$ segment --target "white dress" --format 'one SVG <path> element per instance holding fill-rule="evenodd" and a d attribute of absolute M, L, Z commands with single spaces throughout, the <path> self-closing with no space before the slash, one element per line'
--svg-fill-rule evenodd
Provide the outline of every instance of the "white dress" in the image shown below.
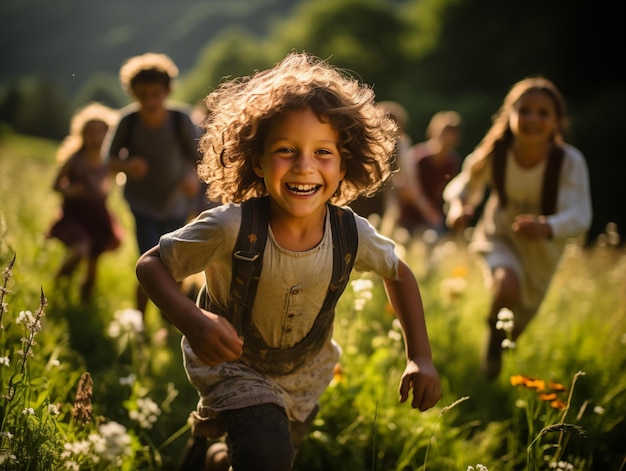
<path fill-rule="evenodd" d="M 541 190 L 546 164 L 546 159 L 530 168 L 525 168 L 518 165 L 512 153 L 508 151 L 504 184 L 507 197 L 506 209 L 501 208 L 496 192 L 492 192 L 487 200 L 482 214 L 476 226 L 470 245 L 470 250 L 484 256 L 486 283 L 491 284 L 491 273 L 495 267 L 505 266 L 514 270 L 518 275 L 522 285 L 521 305 L 516 314 L 516 320 L 524 324 L 536 313 L 548 289 L 552 277 L 556 270 L 565 246 L 569 239 L 583 235 L 590 227 L 592 215 L 591 200 L 587 166 L 581 151 L 570 145 L 563 145 L 565 153 L 560 174 L 556 213 L 545 217 L 553 232 L 553 239 L 530 240 L 513 232 L 512 224 L 516 216 L 522 214 L 541 215 Z M 485 171 L 471 180 L 470 169 L 474 156 L 470 154 L 465 161 L 461 173 L 450 182 L 444 191 L 444 199 L 448 203 L 458 198 L 476 207 L 483 198 L 485 188 L 492 185 L 492 171 Z"/>

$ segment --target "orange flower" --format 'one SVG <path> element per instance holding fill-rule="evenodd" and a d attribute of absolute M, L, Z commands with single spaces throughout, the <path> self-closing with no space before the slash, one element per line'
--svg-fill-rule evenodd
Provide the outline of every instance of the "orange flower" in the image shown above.
<path fill-rule="evenodd" d="M 336 383 L 340 382 L 343 378 L 343 372 L 340 364 L 338 363 L 334 365 L 333 375 L 333 379 Z"/>
<path fill-rule="evenodd" d="M 452 271 L 451 276 L 455 278 L 467 278 L 469 270 L 466 266 L 455 266 Z"/>
<path fill-rule="evenodd" d="M 516 386 L 520 385 L 530 389 L 535 389 L 538 391 L 545 391 L 545 380 L 536 379 L 522 375 L 513 375 L 510 380 L 512 385 Z"/>
<path fill-rule="evenodd" d="M 394 310 L 390 303 L 386 303 L 385 306 L 385 313 L 390 316 L 392 317 L 396 317 Z"/>
<path fill-rule="evenodd" d="M 544 391 L 545 389 L 545 382 L 546 381 L 537 379 L 538 380 L 530 380 L 526 386 L 531 389 L 535 389 L 538 391 Z"/>
<path fill-rule="evenodd" d="M 552 393 L 548 393 L 540 394 L 540 399 L 544 401 L 554 401 L 558 399 L 558 397 L 556 393 L 554 392 L 550 392 Z"/>
<path fill-rule="evenodd" d="M 565 392 L 567 391 L 565 386 L 559 383 L 553 382 L 555 381 L 551 381 L 549 382 L 550 388 L 551 390 L 561 392 Z"/>
<path fill-rule="evenodd" d="M 513 375 L 512 377 L 511 375 L 510 382 L 513 387 L 514 386 L 525 385 L 525 377 L 521 375 Z"/>
<path fill-rule="evenodd" d="M 550 405 L 552 408 L 562 410 L 566 408 L 567 406 L 567 404 L 563 401 L 559 399 L 556 399 L 550 403 Z"/>
<path fill-rule="evenodd" d="M 529 389 L 534 389 L 539 396 L 539 400 L 550 402 L 550 407 L 561 410 L 565 409 L 567 405 L 564 401 L 559 398 L 559 394 L 566 392 L 566 388 L 561 384 L 553 381 L 549 381 L 549 388 L 546 392 L 546 383 L 544 380 L 531 378 L 523 375 L 513 375 L 510 379 L 511 386 L 523 386 Z"/>

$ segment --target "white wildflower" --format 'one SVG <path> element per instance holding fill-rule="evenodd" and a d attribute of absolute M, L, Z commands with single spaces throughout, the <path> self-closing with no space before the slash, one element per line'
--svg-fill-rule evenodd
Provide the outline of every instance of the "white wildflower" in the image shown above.
<path fill-rule="evenodd" d="M 355 298 L 354 303 L 354 309 L 357 311 L 361 311 L 363 310 L 366 303 L 366 300 L 362 298 Z"/>
<path fill-rule="evenodd" d="M 143 332 L 144 325 L 143 324 L 143 316 L 140 310 L 129 308 L 127 309 L 119 310 L 114 313 L 114 320 L 108 325 L 108 335 L 113 338 L 117 338 L 124 333 L 139 333 Z"/>
<path fill-rule="evenodd" d="M 572 471 L 574 470 L 574 466 L 572 464 L 565 461 L 559 461 L 557 462 L 551 462 L 550 461 L 549 466 L 551 469 L 555 469 L 568 471 Z"/>
<path fill-rule="evenodd" d="M 40 318 L 32 313 L 31 311 L 28 310 L 24 311 L 20 311 L 16 320 L 16 324 L 24 324 L 30 332 L 37 333 L 41 331 L 41 325 Z"/>
<path fill-rule="evenodd" d="M 129 412 L 130 419 L 137 421 L 142 428 L 151 429 L 158 419 L 158 416 L 162 413 L 159 407 L 151 398 L 137 398 L 137 409 Z"/>
<path fill-rule="evenodd" d="M 501 308 L 497 315 L 496 329 L 511 333 L 513 331 L 514 325 L 514 314 L 510 309 L 506 308 Z"/>
<path fill-rule="evenodd" d="M 365 291 L 371 291 L 373 288 L 373 284 L 372 280 L 361 278 L 350 281 L 352 289 L 355 293 L 359 293 Z"/>
<path fill-rule="evenodd" d="M 0 452 L 0 465 L 1 465 L 7 462 L 15 462 L 17 459 L 16 455 L 8 453 L 9 452 Z"/>
<path fill-rule="evenodd" d="M 504 339 L 501 343 L 501 347 L 504 349 L 510 349 L 512 350 L 516 348 L 516 343 L 513 341 L 509 339 Z"/>
<path fill-rule="evenodd" d="M 605 411 L 605 410 L 603 407 L 599 406 L 595 406 L 592 411 L 598 415 L 604 415 Z"/>
<path fill-rule="evenodd" d="M 94 450 L 100 457 L 116 465 L 121 465 L 124 456 L 130 456 L 131 452 L 131 438 L 124 426 L 114 421 L 110 421 L 99 425 L 99 434 L 105 440 L 94 444 Z"/>
<path fill-rule="evenodd" d="M 6 356 L 2 357 L 0 357 L 0 365 L 10 366 L 10 359 Z"/>
<path fill-rule="evenodd" d="M 392 329 L 388 331 L 388 337 L 392 340 L 397 341 L 401 341 L 403 337 L 402 338 L 402 333 Z"/>
<path fill-rule="evenodd" d="M 32 408 L 27 408 L 23 409 L 22 413 L 25 415 L 35 415 L 35 412 L 33 408 L 31 407 Z"/>
<path fill-rule="evenodd" d="M 135 383 L 136 379 L 135 375 L 131 373 L 128 376 L 119 378 L 119 384 L 122 385 L 126 385 L 131 386 Z"/>
<path fill-rule="evenodd" d="M 60 414 L 60 411 L 58 407 L 54 404 L 49 404 L 48 407 L 48 411 L 52 416 L 56 416 Z"/>
<path fill-rule="evenodd" d="M 9 440 L 13 438 L 14 435 L 12 433 L 8 432 L 0 432 L 0 438 L 5 438 L 9 439 Z"/>
<path fill-rule="evenodd" d="M 68 460 L 64 462 L 64 468 L 69 470 L 72 471 L 80 471 L 80 466 L 77 462 L 69 460 Z"/>
<path fill-rule="evenodd" d="M 81 441 L 71 442 L 65 443 L 63 447 L 65 451 L 61 454 L 63 458 L 69 458 L 73 455 L 88 455 L 90 450 L 91 446 L 90 442 L 85 440 L 79 440 Z"/>
<path fill-rule="evenodd" d="M 450 277 L 442 279 L 439 286 L 440 292 L 440 296 L 445 306 L 448 306 L 461 298 L 467 287 L 467 280 L 462 277 Z"/>

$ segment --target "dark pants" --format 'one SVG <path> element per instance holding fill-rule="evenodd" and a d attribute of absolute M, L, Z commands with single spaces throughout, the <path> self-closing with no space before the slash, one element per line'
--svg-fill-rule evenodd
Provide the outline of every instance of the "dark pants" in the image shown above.
<path fill-rule="evenodd" d="M 186 221 L 185 217 L 173 218 L 162 220 L 157 220 L 137 213 L 133 213 L 135 221 L 135 231 L 137 243 L 140 254 L 142 254 L 153 247 L 158 244 L 160 237 L 165 234 L 173 231 L 185 225 Z"/>
<path fill-rule="evenodd" d="M 260 470 L 287 471 L 291 470 L 299 446 L 304 439 L 307 431 L 317 412 L 318 408 L 313 411 L 305 422 L 290 423 L 284 409 L 274 404 L 265 404 L 256 406 L 221 412 L 220 417 L 226 429 L 226 439 L 228 446 L 232 469 L 236 471 L 256 471 Z"/>
<path fill-rule="evenodd" d="M 279 471 L 290 471 L 301 443 L 302 443 L 319 409 L 315 407 L 304 422 L 289 422 L 284 409 L 274 404 L 262 404 L 245 408 L 220 412 L 219 418 L 192 426 L 192 437 L 189 441 L 178 470 L 183 471 L 195 471 L 204 469 L 207 449 L 212 442 L 225 439 L 228 449 L 229 459 L 234 471 L 264 470 Z"/>

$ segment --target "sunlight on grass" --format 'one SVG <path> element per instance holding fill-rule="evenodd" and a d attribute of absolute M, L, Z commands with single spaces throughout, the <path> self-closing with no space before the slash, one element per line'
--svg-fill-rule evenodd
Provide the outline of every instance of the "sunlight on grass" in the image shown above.
<path fill-rule="evenodd" d="M 405 361 L 401 332 L 386 301 L 381 279 L 354 272 L 353 283 L 339 301 L 334 336 L 344 351 L 332 383 L 321 399 L 321 410 L 297 457 L 295 470 L 444 470 L 516 471 L 520 469 L 617 470 L 623 464 L 626 411 L 626 250 L 612 243 L 609 230 L 599 243 L 585 249 L 572 240 L 541 310 L 522 338 L 505 354 L 502 375 L 491 383 L 482 378 L 480 364 L 488 299 L 480 270 L 461 237 L 438 241 L 408 240 L 399 248 L 419 278 L 434 359 L 443 381 L 443 397 L 437 406 L 423 414 L 398 401 L 398 388 Z M 39 469 L 63 469 L 65 460 L 89 463 L 97 449 L 111 452 L 100 459 L 118 462 L 120 469 L 174 469 L 189 435 L 185 421 L 199 398 L 184 376 L 179 333 L 150 305 L 142 331 L 133 328 L 131 311 L 134 303 L 136 249 L 131 218 L 119 187 L 111 194 L 110 205 L 127 232 L 121 248 L 102 256 L 93 304 L 80 308 L 74 285 L 54 286 L 53 274 L 64 255 L 61 245 L 42 237 L 60 203 L 50 188 L 55 169 L 54 143 L 9 135 L 0 145 L 0 263 L 3 270 L 17 257 L 2 292 L 0 343 L 0 469 L 26 469 L 26 463 L 38 463 Z M 86 401 L 90 387 L 91 417 L 79 426 L 73 413 L 78 393 Z M 32 319 L 41 309 L 46 314 L 40 318 L 41 330 L 29 337 L 22 319 Z M 29 338 L 28 355 L 19 356 Z"/>

